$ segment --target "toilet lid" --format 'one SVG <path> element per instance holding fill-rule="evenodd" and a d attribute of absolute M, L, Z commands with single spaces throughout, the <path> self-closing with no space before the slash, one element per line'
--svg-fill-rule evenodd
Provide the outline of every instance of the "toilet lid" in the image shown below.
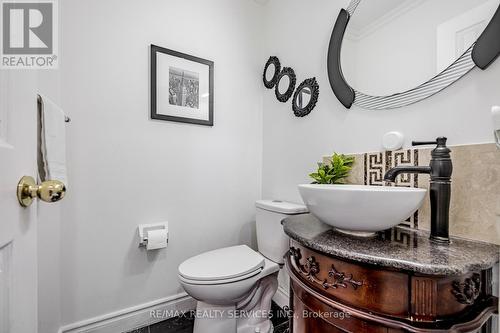
<path fill-rule="evenodd" d="M 182 263 L 179 267 L 179 274 L 183 277 L 187 279 L 199 281 L 208 281 L 230 279 L 241 277 L 264 267 L 264 257 L 245 245 L 237 246 L 219 249 L 201 254 L 191 258 Z"/>
<path fill-rule="evenodd" d="M 260 200 L 256 202 L 256 207 L 262 209 L 273 212 L 289 215 L 294 215 L 301 214 L 309 212 L 308 211 L 307 207 L 301 204 L 292 203 L 279 200 Z"/>

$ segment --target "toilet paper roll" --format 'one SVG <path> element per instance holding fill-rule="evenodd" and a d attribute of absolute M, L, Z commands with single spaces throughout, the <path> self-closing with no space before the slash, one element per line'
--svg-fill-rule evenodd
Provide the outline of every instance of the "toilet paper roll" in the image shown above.
<path fill-rule="evenodd" d="M 159 229 L 161 230 L 153 230 L 147 231 L 147 239 L 148 239 L 146 247 L 147 250 L 155 250 L 165 248 L 167 247 L 168 234 L 167 230 L 163 229 Z"/>

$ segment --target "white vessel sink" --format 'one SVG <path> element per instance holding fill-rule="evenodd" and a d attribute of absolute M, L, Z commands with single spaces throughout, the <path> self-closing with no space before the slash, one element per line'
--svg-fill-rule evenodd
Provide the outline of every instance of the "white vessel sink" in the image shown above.
<path fill-rule="evenodd" d="M 391 228 L 401 223 L 410 217 L 423 203 L 427 190 L 418 188 L 392 187 L 353 185 L 339 185 L 305 184 L 298 187 L 304 202 L 311 213 L 324 223 L 330 225 L 343 232 L 360 236 L 370 236 L 376 232 Z"/>

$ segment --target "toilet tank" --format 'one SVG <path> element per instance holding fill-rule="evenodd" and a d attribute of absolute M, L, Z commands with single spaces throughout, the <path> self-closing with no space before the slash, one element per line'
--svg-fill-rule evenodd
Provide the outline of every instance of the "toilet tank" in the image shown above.
<path fill-rule="evenodd" d="M 292 215 L 304 214 L 308 212 L 306 206 L 298 204 L 276 200 L 261 200 L 256 202 L 256 225 L 258 248 L 260 253 L 270 260 L 279 264 L 284 264 L 284 256 L 289 247 L 289 239 L 284 232 L 281 223 L 283 219 Z"/>

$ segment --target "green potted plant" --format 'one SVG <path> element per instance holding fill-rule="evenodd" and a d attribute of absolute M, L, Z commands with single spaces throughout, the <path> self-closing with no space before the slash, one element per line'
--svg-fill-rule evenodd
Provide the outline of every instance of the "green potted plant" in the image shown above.
<path fill-rule="evenodd" d="M 318 163 L 318 167 L 317 171 L 308 175 L 314 180 L 312 184 L 345 184 L 346 180 L 349 175 L 355 160 L 354 157 L 352 157 L 341 154 L 334 153 L 327 163 Z"/>

